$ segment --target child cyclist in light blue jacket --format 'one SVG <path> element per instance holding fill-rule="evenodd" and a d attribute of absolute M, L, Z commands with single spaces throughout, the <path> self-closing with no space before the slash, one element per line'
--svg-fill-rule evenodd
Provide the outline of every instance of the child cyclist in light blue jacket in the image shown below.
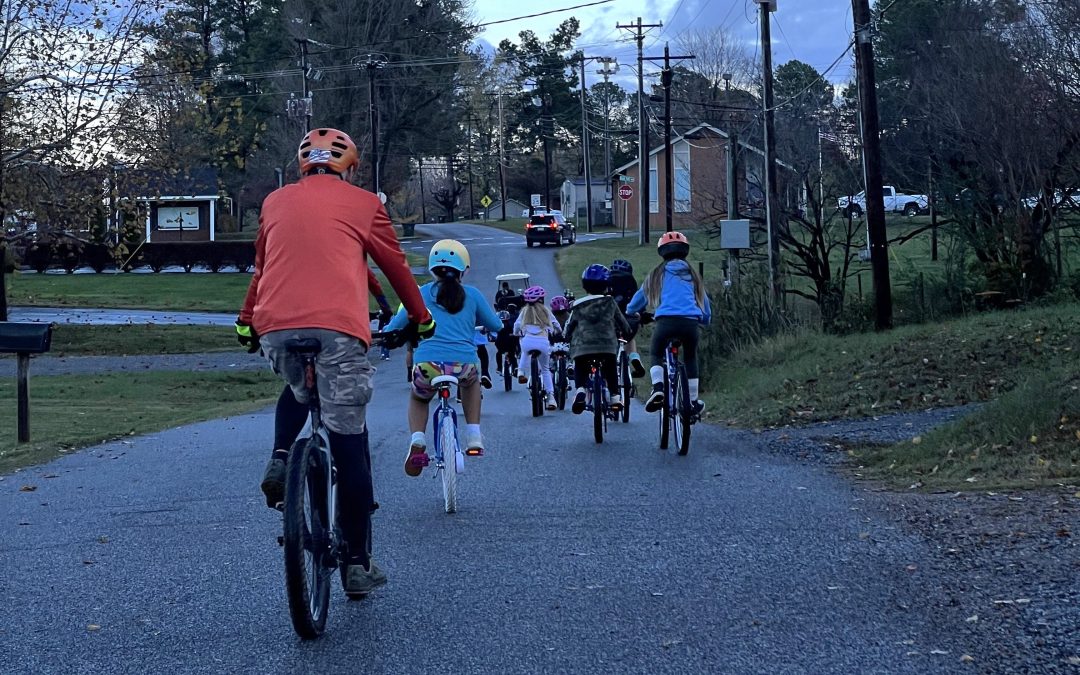
<path fill-rule="evenodd" d="M 707 325 L 711 320 L 711 307 L 701 278 L 686 260 L 690 247 L 687 237 L 679 232 L 667 232 L 658 240 L 658 253 L 665 261 L 653 269 L 627 306 L 627 313 L 638 313 L 651 306 L 656 323 L 651 342 L 651 378 L 654 389 L 646 403 L 646 412 L 658 412 L 663 406 L 664 353 L 668 343 L 674 339 L 681 341 L 689 388 L 689 396 L 698 414 L 705 408 L 699 397 L 699 378 L 697 353 L 699 325 Z"/>
<path fill-rule="evenodd" d="M 467 455 L 482 455 L 484 449 L 480 430 L 481 394 L 478 369 L 479 361 L 474 337 L 478 325 L 493 331 L 502 329 L 502 323 L 479 290 L 460 283 L 470 264 L 470 256 L 464 245 L 455 240 L 446 239 L 435 243 L 430 252 L 428 268 L 435 280 L 419 288 L 425 304 L 435 319 L 437 328 L 434 336 L 421 342 L 414 350 L 413 380 L 408 415 L 411 438 L 404 471 L 410 476 L 419 476 L 428 462 L 426 432 L 429 403 L 437 391 L 430 381 L 443 374 L 458 377 L 460 395 L 466 421 L 465 446 Z M 406 328 L 409 319 L 402 308 L 389 324 L 388 331 Z"/>

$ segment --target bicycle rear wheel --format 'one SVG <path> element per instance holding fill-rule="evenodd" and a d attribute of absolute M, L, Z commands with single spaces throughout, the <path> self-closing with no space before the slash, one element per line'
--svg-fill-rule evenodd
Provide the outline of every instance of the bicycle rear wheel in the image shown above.
<path fill-rule="evenodd" d="M 604 391 L 605 385 L 598 372 L 593 378 L 592 390 L 594 438 L 595 442 L 599 444 L 603 442 L 605 405 L 604 404 Z"/>
<path fill-rule="evenodd" d="M 620 352 L 619 368 L 620 388 L 623 400 L 623 404 L 621 414 L 621 422 L 628 423 L 630 419 L 630 414 L 631 400 L 633 397 L 633 381 L 630 374 L 629 358 L 625 351 Z"/>
<path fill-rule="evenodd" d="M 565 356 L 556 357 L 555 396 L 556 403 L 559 410 L 564 410 L 566 405 L 568 381 L 567 380 L 567 365 Z"/>
<path fill-rule="evenodd" d="M 446 413 L 439 411 L 435 413 L 436 444 L 436 455 L 441 458 L 442 464 L 439 468 L 441 473 L 445 512 L 449 514 L 455 513 L 458 509 L 457 456 L 459 452 L 456 423 L 453 413 Z"/>
<path fill-rule="evenodd" d="M 663 406 L 658 417 L 660 426 L 659 431 L 659 446 L 661 450 L 667 450 L 669 443 L 669 433 L 671 422 L 671 381 L 666 368 L 665 369 L 663 385 L 664 389 L 664 397 Z"/>
<path fill-rule="evenodd" d="M 284 514 L 284 530 L 283 543 L 285 559 L 286 587 L 291 619 L 296 632 L 302 639 L 315 639 L 325 630 L 330 592 L 330 580 L 336 566 L 329 561 L 330 535 L 328 528 L 328 501 L 326 493 L 326 470 L 317 436 L 298 440 L 291 450 L 288 462 Z"/>
<path fill-rule="evenodd" d="M 685 371 L 685 367 L 680 363 L 677 367 L 674 392 L 675 401 L 674 412 L 672 419 L 675 438 L 675 444 L 679 455 L 687 455 L 689 448 L 691 429 L 691 406 L 689 396 L 688 382 Z"/>
<path fill-rule="evenodd" d="M 509 353 L 504 356 L 502 373 L 504 382 L 504 388 L 506 392 L 512 391 L 513 369 L 512 357 Z"/>
<path fill-rule="evenodd" d="M 529 388 L 532 412 L 532 417 L 538 417 L 543 415 L 544 409 L 544 404 L 542 382 L 540 375 L 539 360 L 536 356 L 530 355 L 530 379 Z"/>

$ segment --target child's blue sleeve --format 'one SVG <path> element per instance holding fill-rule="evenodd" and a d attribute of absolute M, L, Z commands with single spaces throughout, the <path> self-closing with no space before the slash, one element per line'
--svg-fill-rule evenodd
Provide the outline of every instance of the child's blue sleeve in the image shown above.
<path fill-rule="evenodd" d="M 642 311 L 646 306 L 646 300 L 643 288 L 639 288 L 634 294 L 627 306 L 627 314 L 633 314 Z"/>
<path fill-rule="evenodd" d="M 487 302 L 479 290 L 470 287 L 469 291 L 477 305 L 477 325 L 481 325 L 493 331 L 497 331 L 503 328 L 503 322 L 498 317 L 493 308 Z"/>
<path fill-rule="evenodd" d="M 385 328 L 386 331 L 400 330 L 406 327 L 408 320 L 407 310 L 402 306 Z"/>
<path fill-rule="evenodd" d="M 703 315 L 700 322 L 704 325 L 710 325 L 712 316 L 711 311 L 711 305 L 709 297 L 707 293 L 704 296 L 704 302 Z"/>

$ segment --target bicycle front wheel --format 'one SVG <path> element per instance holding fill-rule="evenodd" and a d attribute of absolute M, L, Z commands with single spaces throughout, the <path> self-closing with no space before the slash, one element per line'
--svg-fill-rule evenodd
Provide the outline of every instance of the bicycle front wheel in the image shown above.
<path fill-rule="evenodd" d="M 445 512 L 449 514 L 456 513 L 458 508 L 458 496 L 457 469 L 459 449 L 458 444 L 456 423 L 452 414 L 436 413 L 437 443 L 436 453 L 441 459 L 442 464 L 439 468 L 441 473 Z"/>
<path fill-rule="evenodd" d="M 689 448 L 691 429 L 691 407 L 688 384 L 684 366 L 680 363 L 677 367 L 676 385 L 674 393 L 675 401 L 674 412 L 672 419 L 675 438 L 675 444 L 679 455 L 687 455 Z"/>
<path fill-rule="evenodd" d="M 510 353 L 504 356 L 503 369 L 504 390 L 507 392 L 512 391 L 513 369 Z"/>
<path fill-rule="evenodd" d="M 326 623 L 330 591 L 330 580 L 335 568 L 329 559 L 330 542 L 328 496 L 326 492 L 326 467 L 317 436 L 298 440 L 291 450 L 288 462 L 286 490 L 284 506 L 284 531 L 283 544 L 285 559 L 286 587 L 291 619 L 296 632 L 302 639 L 315 639 L 323 633 Z"/>

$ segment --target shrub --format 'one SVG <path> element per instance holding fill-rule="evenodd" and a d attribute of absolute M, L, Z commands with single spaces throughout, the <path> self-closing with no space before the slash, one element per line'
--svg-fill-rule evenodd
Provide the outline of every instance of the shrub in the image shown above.
<path fill-rule="evenodd" d="M 23 256 L 23 262 L 39 273 L 43 273 L 47 271 L 52 261 L 53 250 L 52 249 L 53 243 L 50 238 L 42 237 L 27 246 Z"/>
<path fill-rule="evenodd" d="M 82 264 L 89 267 L 98 273 L 102 272 L 110 265 L 114 263 L 114 259 L 112 251 L 110 247 L 103 243 L 91 242 L 83 245 L 81 257 Z"/>

